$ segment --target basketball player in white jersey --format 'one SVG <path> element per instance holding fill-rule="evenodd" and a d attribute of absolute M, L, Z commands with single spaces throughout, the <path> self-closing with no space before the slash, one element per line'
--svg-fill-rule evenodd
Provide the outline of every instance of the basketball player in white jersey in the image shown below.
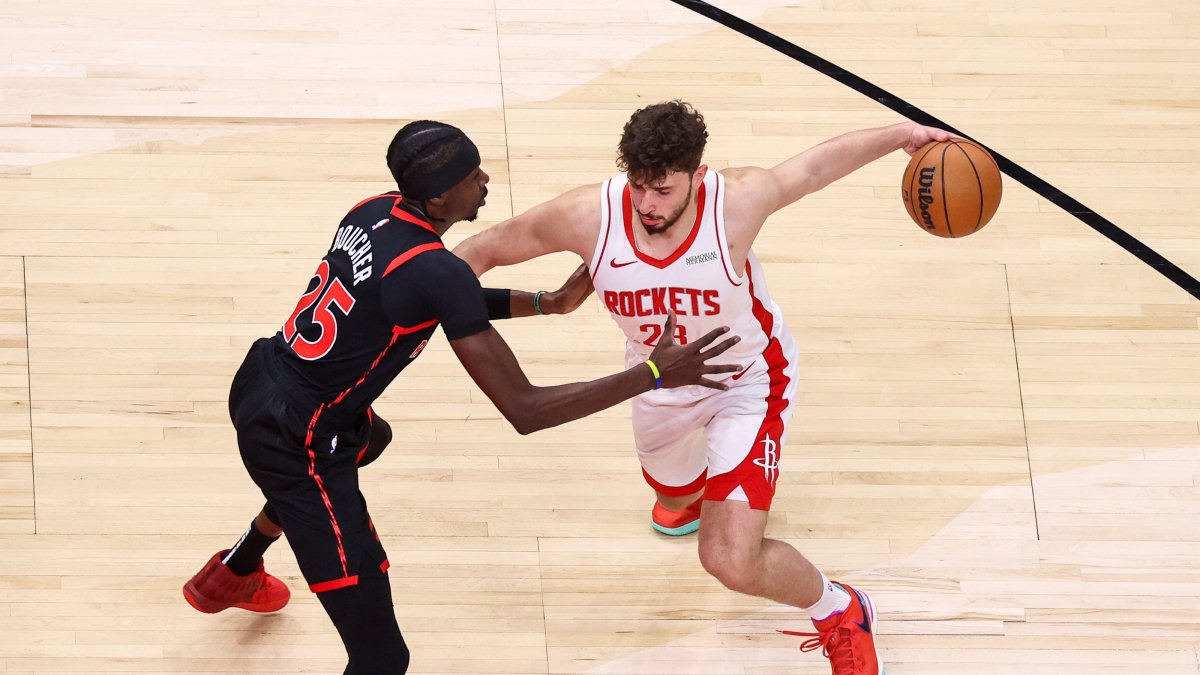
<path fill-rule="evenodd" d="M 828 579 L 791 545 L 764 536 L 798 383 L 797 346 L 768 290 L 751 245 L 769 215 L 878 158 L 901 148 L 910 154 L 931 141 L 951 138 L 946 131 L 909 123 L 852 132 L 827 141 L 768 169 L 749 167 L 713 172 L 700 162 L 708 135 L 701 115 L 685 102 L 673 101 L 642 108 L 626 124 L 619 146 L 619 174 L 598 185 L 580 187 L 466 240 L 454 251 L 480 274 L 495 266 L 513 264 L 555 251 L 574 251 L 589 267 L 596 294 L 627 336 L 627 368 L 645 360 L 659 339 L 669 311 L 677 316 L 674 339 L 682 344 L 724 324 L 742 340 L 713 362 L 742 365 L 741 371 L 717 377 L 730 387 L 723 392 L 700 387 L 654 390 L 633 399 L 634 438 L 645 479 L 657 494 L 651 525 L 664 534 L 683 535 L 699 529 L 699 554 L 703 567 L 730 589 L 805 609 L 818 630 L 800 649 L 823 649 L 835 675 L 875 675 L 885 672 L 874 645 L 875 610 L 868 595 Z"/>

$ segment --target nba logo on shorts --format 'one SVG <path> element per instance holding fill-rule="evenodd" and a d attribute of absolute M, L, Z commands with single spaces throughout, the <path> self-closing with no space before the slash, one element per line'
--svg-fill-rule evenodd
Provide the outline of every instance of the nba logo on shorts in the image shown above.
<path fill-rule="evenodd" d="M 779 466 L 778 461 L 777 443 L 773 441 L 768 433 L 761 442 L 763 446 L 763 456 L 753 460 L 754 464 L 763 468 L 764 472 L 764 479 L 769 485 L 774 485 L 777 479 Z"/>

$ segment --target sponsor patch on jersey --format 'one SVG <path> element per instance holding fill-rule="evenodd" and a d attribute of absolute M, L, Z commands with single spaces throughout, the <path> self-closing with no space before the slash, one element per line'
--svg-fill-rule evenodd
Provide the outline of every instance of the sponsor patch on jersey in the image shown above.
<path fill-rule="evenodd" d="M 685 265 L 690 266 L 714 261 L 718 259 L 718 254 L 715 250 L 685 257 Z"/>

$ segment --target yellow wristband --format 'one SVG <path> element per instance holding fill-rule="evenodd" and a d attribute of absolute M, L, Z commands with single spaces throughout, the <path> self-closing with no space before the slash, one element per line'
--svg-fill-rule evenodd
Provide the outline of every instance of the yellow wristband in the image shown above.
<path fill-rule="evenodd" d="M 655 379 L 655 389 L 658 389 L 662 387 L 662 381 L 660 372 L 656 364 L 651 359 L 646 359 L 645 363 L 650 369 Z"/>

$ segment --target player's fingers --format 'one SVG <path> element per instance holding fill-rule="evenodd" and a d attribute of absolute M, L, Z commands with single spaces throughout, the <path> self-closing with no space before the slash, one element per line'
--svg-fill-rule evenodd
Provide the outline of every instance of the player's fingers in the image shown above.
<path fill-rule="evenodd" d="M 705 378 L 700 378 L 697 383 L 702 386 L 719 390 L 728 390 L 729 386 L 726 384 L 718 382 Z"/>
<path fill-rule="evenodd" d="M 675 315 L 674 310 L 669 310 L 666 321 L 664 322 L 663 329 L 663 333 L 665 340 L 674 343 Z"/>
<path fill-rule="evenodd" d="M 723 353 L 732 347 L 740 341 L 740 336 L 732 336 L 715 345 L 710 349 L 706 350 L 701 353 L 704 358 L 708 359 Z"/>
<path fill-rule="evenodd" d="M 707 365 L 702 372 L 706 374 L 710 374 L 732 372 L 737 372 L 742 370 L 741 366 L 737 364 L 723 364 L 719 365 Z"/>
<path fill-rule="evenodd" d="M 729 327 L 724 326 L 714 329 L 698 339 L 692 340 L 689 344 L 694 345 L 697 350 L 700 350 L 709 345 L 722 335 L 729 331 Z"/>

